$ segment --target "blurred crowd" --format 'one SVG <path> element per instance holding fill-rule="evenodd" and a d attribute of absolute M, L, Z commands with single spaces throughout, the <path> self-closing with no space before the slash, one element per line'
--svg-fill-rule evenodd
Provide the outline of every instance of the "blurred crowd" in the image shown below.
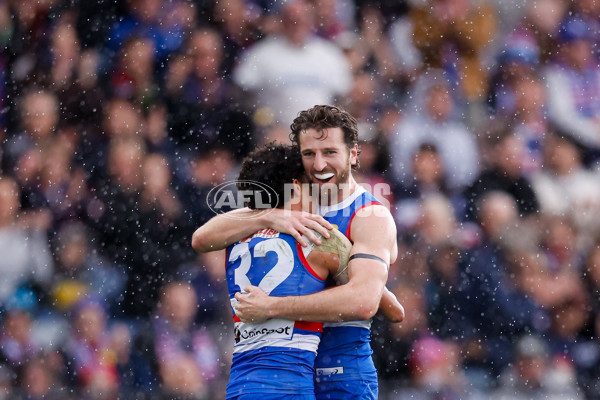
<path fill-rule="evenodd" d="M 389 201 L 398 226 L 399 260 L 390 269 L 388 285 L 406 308 L 406 321 L 396 325 L 375 317 L 372 344 L 381 381 L 381 399 L 598 399 L 600 395 L 600 0 L 201 0 L 0 0 L 0 391 L 0 399 L 223 399 L 232 349 L 232 321 L 224 279 L 224 253 L 196 255 L 189 244 L 193 230 L 214 215 L 205 202 L 208 191 L 217 184 L 235 179 L 241 159 L 251 148 L 275 140 L 289 144 L 288 127 L 297 112 L 317 104 L 339 104 L 359 119 L 361 148 L 359 182 L 389 184 Z"/>

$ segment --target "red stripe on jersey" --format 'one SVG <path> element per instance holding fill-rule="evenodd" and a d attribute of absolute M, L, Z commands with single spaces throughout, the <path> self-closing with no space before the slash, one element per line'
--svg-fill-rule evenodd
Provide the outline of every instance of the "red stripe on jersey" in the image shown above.
<path fill-rule="evenodd" d="M 241 322 L 240 318 L 236 315 L 234 313 L 233 317 L 233 321 L 236 322 Z"/>
<path fill-rule="evenodd" d="M 230 248 L 231 250 L 232 246 L 230 246 L 225 249 L 226 251 L 224 265 L 225 269 L 224 267 L 225 272 L 227 269 L 227 265 L 229 257 L 230 252 Z"/>
<path fill-rule="evenodd" d="M 354 218 L 359 210 L 370 205 L 377 204 L 382 204 L 377 201 L 372 201 L 368 203 L 363 205 L 356 210 L 351 217 L 346 229 L 345 236 L 352 241 L 351 237 L 350 239 L 351 226 Z"/>
<path fill-rule="evenodd" d="M 298 256 L 301 262 L 307 271 L 316 278 L 322 281 L 326 280 L 322 278 L 315 272 L 306 259 L 302 250 L 302 247 L 299 242 L 296 242 Z"/>
<path fill-rule="evenodd" d="M 299 321 L 295 321 L 294 327 L 299 329 L 316 332 L 323 332 L 323 323 L 321 322 Z"/>

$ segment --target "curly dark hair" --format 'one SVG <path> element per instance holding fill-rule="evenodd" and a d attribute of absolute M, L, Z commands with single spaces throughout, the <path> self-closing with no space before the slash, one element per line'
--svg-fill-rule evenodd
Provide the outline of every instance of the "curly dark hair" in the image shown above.
<path fill-rule="evenodd" d="M 308 129 L 314 129 L 322 133 L 320 138 L 324 139 L 327 137 L 326 129 L 340 127 L 344 134 L 344 140 L 348 148 L 351 149 L 358 144 L 358 124 L 356 119 L 349 113 L 340 107 L 331 105 L 317 105 L 307 110 L 301 111 L 293 121 L 290 127 L 291 131 L 290 136 L 291 141 L 300 149 L 300 134 Z M 356 164 L 352 166 L 352 169 L 359 169 L 359 164 L 358 159 Z"/>
<path fill-rule="evenodd" d="M 244 159 L 236 184 L 238 190 L 251 190 L 255 195 L 245 199 L 245 206 L 254 209 L 259 208 L 257 204 L 257 196 L 261 205 L 273 208 L 282 208 L 286 199 L 285 184 L 292 183 L 294 179 L 304 181 L 304 170 L 299 152 L 293 146 L 278 144 L 273 142 L 253 151 Z"/>

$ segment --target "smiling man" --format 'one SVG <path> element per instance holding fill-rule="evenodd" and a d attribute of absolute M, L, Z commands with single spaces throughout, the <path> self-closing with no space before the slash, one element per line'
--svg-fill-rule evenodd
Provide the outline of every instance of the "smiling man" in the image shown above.
<path fill-rule="evenodd" d="M 395 223 L 388 209 L 371 194 L 365 191 L 354 179 L 351 168 L 358 168 L 358 135 L 357 122 L 349 113 L 335 106 L 321 105 L 301 112 L 291 125 L 291 137 L 300 152 L 304 169 L 312 182 L 318 184 L 321 194 L 319 212 L 324 218 L 304 212 L 278 211 L 248 219 L 252 214 L 252 210 L 237 210 L 233 212 L 247 218 L 234 226 L 223 217 L 216 217 L 195 232 L 191 245 L 198 251 L 209 251 L 226 246 L 246 235 L 268 227 L 290 234 L 300 242 L 305 242 L 304 235 L 314 242 L 321 242 L 310 230 L 315 229 L 327 238 L 328 234 L 324 228 L 330 228 L 334 225 L 352 241 L 348 271 L 347 283 L 324 291 L 302 296 L 276 297 L 268 296 L 258 288 L 250 285 L 245 288 L 246 294 L 237 293 L 236 315 L 243 321 L 260 321 L 271 318 L 311 321 L 338 321 L 325 326 L 317 357 L 315 390 L 317 399 L 378 399 L 377 373 L 371 358 L 370 335 L 370 319 L 376 312 L 385 289 L 389 265 L 395 261 L 398 254 Z"/>

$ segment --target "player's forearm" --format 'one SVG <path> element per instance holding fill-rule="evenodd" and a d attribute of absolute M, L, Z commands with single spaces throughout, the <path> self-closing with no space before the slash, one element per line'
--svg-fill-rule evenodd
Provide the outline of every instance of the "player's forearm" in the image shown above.
<path fill-rule="evenodd" d="M 403 321 L 405 317 L 405 312 L 403 307 L 397 299 L 395 295 L 386 288 L 384 288 L 383 294 L 379 306 L 379 310 L 386 318 L 395 323 L 399 323 Z"/>
<path fill-rule="evenodd" d="M 383 288 L 355 288 L 349 283 L 344 285 L 329 289 L 309 295 L 304 296 L 272 297 L 272 301 L 269 307 L 269 317 L 294 320 L 332 322 L 365 320 L 371 318 L 377 311 Z"/>
<path fill-rule="evenodd" d="M 217 215 L 203 225 L 195 231 L 192 237 L 192 246 L 196 251 L 201 253 L 220 250 L 225 248 L 234 243 L 241 240 L 262 229 L 267 227 L 267 222 L 258 216 L 259 211 L 247 209 L 240 209 L 224 214 Z"/>

